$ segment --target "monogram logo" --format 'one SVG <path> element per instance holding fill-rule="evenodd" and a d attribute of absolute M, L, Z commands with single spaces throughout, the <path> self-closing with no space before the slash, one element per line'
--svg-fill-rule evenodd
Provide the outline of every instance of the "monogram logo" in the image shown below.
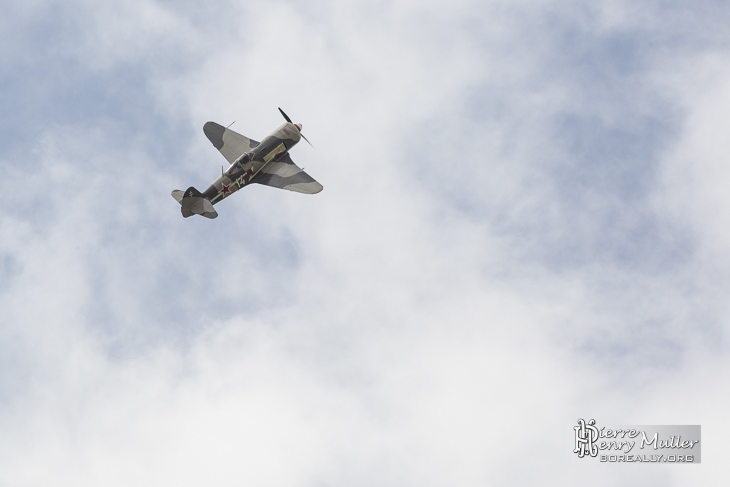
<path fill-rule="evenodd" d="M 575 436 L 575 446 L 574 453 L 578 453 L 578 456 L 582 458 L 587 454 L 593 457 L 598 456 L 598 448 L 596 444 L 599 437 L 599 430 L 595 425 L 596 421 L 593 419 L 587 422 L 582 419 L 578 419 L 578 426 L 574 426 Z"/>

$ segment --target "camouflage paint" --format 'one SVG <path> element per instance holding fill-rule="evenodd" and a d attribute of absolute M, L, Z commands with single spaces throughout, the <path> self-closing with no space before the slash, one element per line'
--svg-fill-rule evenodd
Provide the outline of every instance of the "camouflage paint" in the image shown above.
<path fill-rule="evenodd" d="M 171 194 L 182 206 L 181 210 L 185 218 L 196 213 L 211 219 L 218 216 L 212 206 L 226 198 L 248 184 L 255 183 L 308 194 L 316 194 L 324 188 L 300 168 L 291 160 L 288 151 L 302 139 L 297 126 L 289 122 L 283 124 L 260 142 L 248 138 L 214 122 L 207 122 L 203 128 L 205 134 L 211 142 L 229 162 L 230 167 L 201 194 L 198 190 L 192 187 L 185 191 L 175 190 Z"/>

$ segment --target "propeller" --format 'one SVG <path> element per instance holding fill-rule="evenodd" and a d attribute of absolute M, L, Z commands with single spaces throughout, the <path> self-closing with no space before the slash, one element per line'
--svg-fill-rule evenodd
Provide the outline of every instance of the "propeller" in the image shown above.
<path fill-rule="evenodd" d="M 301 132 L 302 125 L 300 124 L 294 124 L 298 129 L 300 133 L 300 135 L 309 145 L 313 147 L 311 143 Z M 284 118 L 287 122 L 293 124 L 292 120 L 288 117 L 286 113 L 279 107 L 278 109 Z"/>
<path fill-rule="evenodd" d="M 283 110 L 279 107 L 278 109 L 284 118 L 288 123 L 293 123 L 292 121 Z"/>

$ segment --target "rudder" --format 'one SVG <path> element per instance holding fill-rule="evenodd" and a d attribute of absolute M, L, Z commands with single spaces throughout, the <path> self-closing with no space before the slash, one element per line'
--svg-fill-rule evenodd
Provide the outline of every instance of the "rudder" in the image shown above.
<path fill-rule="evenodd" d="M 212 203 L 195 188 L 191 186 L 184 192 L 177 190 L 173 191 L 172 195 L 181 205 L 182 216 L 186 218 L 195 214 L 203 216 L 210 219 L 215 219 L 218 215 L 214 208 Z"/>

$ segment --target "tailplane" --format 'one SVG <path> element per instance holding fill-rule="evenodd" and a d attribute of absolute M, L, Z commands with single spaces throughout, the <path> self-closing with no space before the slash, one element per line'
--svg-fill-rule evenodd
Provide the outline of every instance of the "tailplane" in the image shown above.
<path fill-rule="evenodd" d="M 194 187 L 190 187 L 186 191 L 176 190 L 172 192 L 172 196 L 181 204 L 181 209 L 182 215 L 186 218 L 194 214 L 200 215 L 210 219 L 215 219 L 218 215 L 209 199 L 205 197 Z"/>

